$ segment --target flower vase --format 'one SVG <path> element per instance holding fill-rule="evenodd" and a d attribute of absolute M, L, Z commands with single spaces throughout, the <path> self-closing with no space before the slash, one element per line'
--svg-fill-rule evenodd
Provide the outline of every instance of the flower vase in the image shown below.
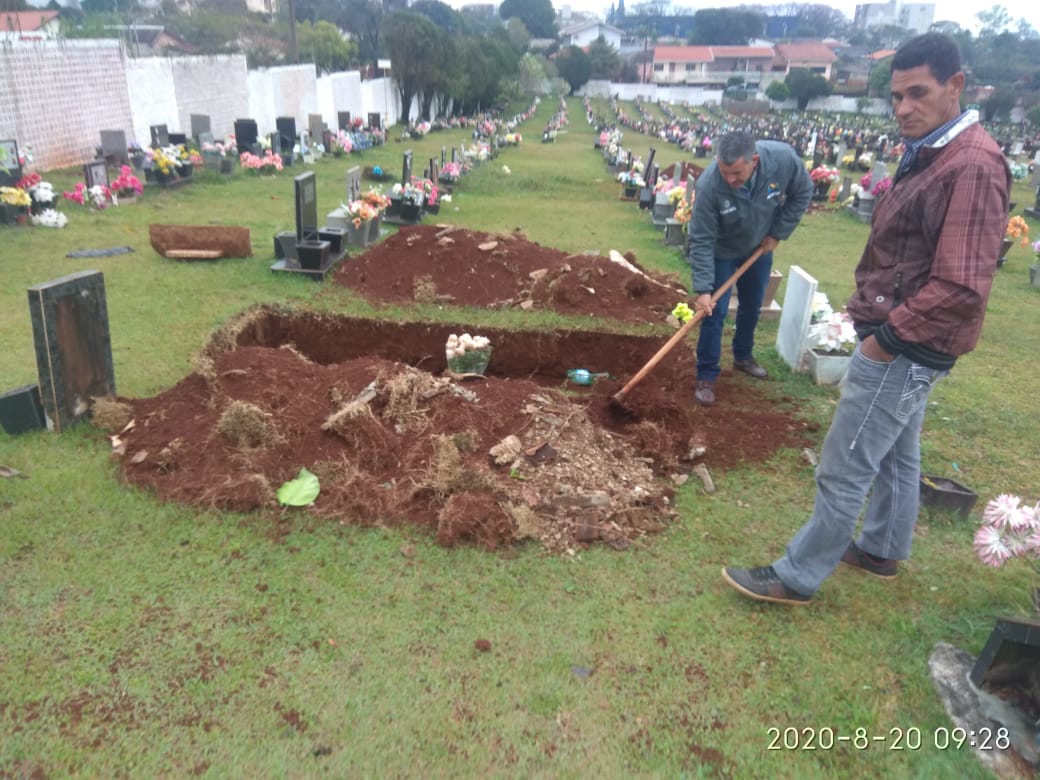
<path fill-rule="evenodd" d="M 623 198 L 627 200 L 635 199 L 637 194 L 638 188 L 634 185 L 625 185 L 623 188 Z"/>
<path fill-rule="evenodd" d="M 439 201 L 432 203 L 426 203 L 425 210 L 429 213 L 435 215 L 439 213 L 440 205 Z"/>
<path fill-rule="evenodd" d="M 175 180 L 176 176 L 173 171 L 166 172 L 158 169 L 153 169 L 152 174 L 155 182 L 161 186 L 167 186 Z"/>
<path fill-rule="evenodd" d="M 403 200 L 400 198 L 391 198 L 389 206 L 387 210 L 387 217 L 396 217 L 400 216 Z"/>
<path fill-rule="evenodd" d="M 815 185 L 814 193 L 812 197 L 812 200 L 817 202 L 826 201 L 829 195 L 831 184 L 829 181 L 817 181 Z"/>
<path fill-rule="evenodd" d="M 809 371 L 815 384 L 823 386 L 835 385 L 839 383 L 847 371 L 851 359 L 850 355 L 842 353 L 830 353 L 814 350 L 808 350 L 807 357 Z"/>
<path fill-rule="evenodd" d="M 190 163 L 183 163 L 175 167 L 177 175 L 181 178 L 187 179 L 192 177 L 193 171 L 193 164 L 189 162 Z"/>
<path fill-rule="evenodd" d="M 997 260 L 997 267 L 999 268 L 1003 266 L 1007 260 L 1006 256 L 1008 252 L 1014 244 L 1013 240 L 1005 238 L 1002 242 L 1002 245 L 1000 250 L 1000 254 Z"/>
<path fill-rule="evenodd" d="M 402 220 L 410 222 L 415 222 L 419 221 L 421 208 L 420 204 L 404 201 L 402 201 L 400 208 L 400 216 Z"/>

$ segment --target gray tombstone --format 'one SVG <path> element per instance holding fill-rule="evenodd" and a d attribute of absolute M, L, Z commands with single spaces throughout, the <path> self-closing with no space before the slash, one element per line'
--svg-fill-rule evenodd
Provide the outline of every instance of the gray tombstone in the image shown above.
<path fill-rule="evenodd" d="M 817 290 L 818 282 L 797 265 L 792 265 L 789 271 L 776 342 L 778 353 L 794 372 L 804 371 L 803 359 L 812 315 L 813 300 Z"/>
<path fill-rule="evenodd" d="M 850 196 L 852 182 L 850 176 L 842 176 L 842 183 L 838 198 L 839 202 L 844 203 Z"/>
<path fill-rule="evenodd" d="M 150 126 L 150 134 L 151 146 L 154 148 L 169 146 L 170 142 L 168 129 L 165 124 Z"/>
<path fill-rule="evenodd" d="M 838 144 L 836 157 L 839 165 L 840 165 L 848 151 L 848 146 L 843 140 Z"/>
<path fill-rule="evenodd" d="M 201 144 L 200 136 L 205 133 L 207 134 L 211 133 L 211 125 L 209 115 L 195 114 L 190 114 L 191 137 Z"/>
<path fill-rule="evenodd" d="M 677 183 L 681 181 L 682 173 L 682 163 L 676 163 L 673 169 L 672 180 Z"/>
<path fill-rule="evenodd" d="M 687 202 L 692 202 L 695 191 L 695 178 L 691 175 L 687 177 L 685 189 L 684 197 Z"/>
<path fill-rule="evenodd" d="M 652 167 L 654 162 L 656 151 L 654 147 L 650 147 L 648 157 L 645 164 L 644 169 L 645 178 L 649 176 Z"/>
<path fill-rule="evenodd" d="M 103 273 L 96 271 L 83 271 L 28 288 L 28 295 L 42 403 L 48 418 L 48 425 L 59 433 L 80 420 L 89 411 L 91 397 L 114 395 L 116 391 Z"/>
<path fill-rule="evenodd" d="M 381 129 L 382 125 L 381 120 L 381 115 L 376 112 L 369 112 L 368 115 L 368 129 Z"/>
<path fill-rule="evenodd" d="M 348 202 L 356 200 L 360 197 L 361 183 L 361 170 L 359 166 L 354 166 L 347 170 L 346 175 L 346 194 Z"/>
<path fill-rule="evenodd" d="M 457 149 L 454 147 L 452 147 L 451 152 L 451 161 L 454 163 L 459 162 L 458 158 L 457 157 Z"/>
<path fill-rule="evenodd" d="M 646 178 L 646 183 L 647 187 L 652 189 L 657 183 L 659 175 L 659 165 L 654 164 L 648 168 L 648 174 Z"/>
<path fill-rule="evenodd" d="M 887 168 L 886 164 L 878 160 L 875 164 L 871 172 L 871 178 L 872 186 L 883 180 L 888 174 Z"/>
<path fill-rule="evenodd" d="M 102 155 L 105 159 L 106 163 L 115 167 L 128 164 L 128 146 L 125 132 L 121 130 L 100 130 Z"/>
<path fill-rule="evenodd" d="M 440 154 L 440 167 L 443 168 L 446 163 L 446 148 L 442 146 Z"/>
<path fill-rule="evenodd" d="M 403 158 L 401 185 L 405 186 L 410 183 L 412 174 L 412 166 L 413 154 L 412 150 L 409 150 L 404 153 Z"/>
<path fill-rule="evenodd" d="M 312 113 L 308 115 L 308 129 L 310 134 L 310 138 L 313 143 L 320 142 L 323 137 L 324 127 L 324 122 L 321 114 L 314 114 Z"/>
<path fill-rule="evenodd" d="M 338 129 L 348 131 L 351 129 L 351 111 L 337 111 L 337 119 Z"/>

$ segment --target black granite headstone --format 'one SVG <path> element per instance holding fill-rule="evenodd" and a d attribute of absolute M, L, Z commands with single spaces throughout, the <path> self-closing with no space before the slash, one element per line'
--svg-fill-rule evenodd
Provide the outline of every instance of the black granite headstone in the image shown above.
<path fill-rule="evenodd" d="M 0 394 L 0 426 L 9 434 L 13 435 L 46 427 L 46 418 L 41 402 L 38 384 L 33 384 L 17 388 Z"/>
<path fill-rule="evenodd" d="M 103 273 L 96 271 L 84 271 L 31 287 L 28 293 L 42 404 L 55 431 L 61 432 L 81 419 L 88 412 L 91 397 L 112 395 L 116 393 L 107 307 Z"/>
<path fill-rule="evenodd" d="M 234 123 L 234 131 L 237 148 L 239 152 L 254 152 L 259 138 L 258 133 L 258 127 L 256 121 L 252 119 L 236 119 Z"/>
<path fill-rule="evenodd" d="M 283 159 L 283 165 L 288 166 L 292 166 L 293 153 L 293 149 L 296 142 L 296 125 L 295 118 L 291 117 L 276 117 L 276 127 L 280 141 L 279 145 L 280 153 Z"/>
<path fill-rule="evenodd" d="M 316 176 L 312 170 L 294 177 L 294 184 L 296 228 L 297 242 L 317 240 L 319 228 L 316 189 Z"/>
<path fill-rule="evenodd" d="M 446 152 L 446 148 L 442 146 L 440 156 L 440 167 L 443 169 L 447 161 Z"/>
<path fill-rule="evenodd" d="M 361 170 L 359 166 L 355 166 L 348 169 L 346 173 L 346 187 L 347 203 L 356 200 L 360 197 L 361 183 Z"/>
<path fill-rule="evenodd" d="M 368 129 L 381 129 L 382 125 L 381 120 L 381 114 L 376 112 L 369 112 L 368 115 Z"/>
<path fill-rule="evenodd" d="M 343 130 L 351 130 L 351 111 L 339 111 L 337 114 L 338 129 Z"/>
<path fill-rule="evenodd" d="M 308 115 L 308 127 L 311 143 L 321 142 L 325 126 L 322 115 L 312 113 Z"/>
<path fill-rule="evenodd" d="M 168 138 L 169 144 L 174 146 L 181 145 L 187 145 L 188 137 L 186 133 L 172 132 L 168 132 Z"/>

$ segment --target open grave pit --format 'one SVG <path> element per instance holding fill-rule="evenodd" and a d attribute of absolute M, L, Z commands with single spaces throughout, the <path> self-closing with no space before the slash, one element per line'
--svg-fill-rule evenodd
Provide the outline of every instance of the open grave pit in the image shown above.
<path fill-rule="evenodd" d="M 443 545 L 474 541 L 491 549 L 532 537 L 552 551 L 570 550 L 600 540 L 622 550 L 647 533 L 662 530 L 674 516 L 673 478 L 704 462 L 714 470 L 765 461 L 781 447 L 804 447 L 808 426 L 766 398 L 751 378 L 726 377 L 731 389 L 715 408 L 698 407 L 691 398 L 696 356 L 687 344 L 680 345 L 616 406 L 611 397 L 661 346 L 663 338 L 579 330 L 517 331 L 480 328 L 494 348 L 485 378 L 462 380 L 445 375 L 447 336 L 468 329 L 458 324 L 385 321 L 262 306 L 242 313 L 213 336 L 196 360 L 197 370 L 161 395 L 144 399 L 119 398 L 135 424 L 117 436 L 123 478 L 151 489 L 162 499 L 241 511 L 277 508 L 276 489 L 305 467 L 320 477 L 321 493 L 308 510 L 315 519 L 369 525 L 415 524 L 428 528 Z M 611 375 L 587 388 L 568 383 L 566 372 L 580 366 Z"/>

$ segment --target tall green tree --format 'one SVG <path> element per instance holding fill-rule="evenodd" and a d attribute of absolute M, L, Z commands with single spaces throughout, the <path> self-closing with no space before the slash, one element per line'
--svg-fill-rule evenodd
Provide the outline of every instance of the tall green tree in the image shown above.
<path fill-rule="evenodd" d="M 504 20 L 519 18 L 533 37 L 538 38 L 555 38 L 557 34 L 556 15 L 551 0 L 503 0 L 499 8 L 499 16 Z"/>
<path fill-rule="evenodd" d="M 560 50 L 556 57 L 555 62 L 558 73 L 570 86 L 570 94 L 573 95 L 575 91 L 588 82 L 590 77 L 591 69 L 589 58 L 582 49 L 576 46 L 570 45 Z"/>
<path fill-rule="evenodd" d="M 357 59 L 357 46 L 344 39 L 338 28 L 330 22 L 322 21 L 313 24 L 305 21 L 298 24 L 297 29 L 298 46 L 302 62 L 313 62 L 319 74 L 323 74 L 346 70 Z"/>
<path fill-rule="evenodd" d="M 410 11 L 396 11 L 384 19 L 381 31 L 382 43 L 392 62 L 392 74 L 398 88 L 401 105 L 401 124 L 409 124 L 412 102 L 431 82 L 429 63 L 439 61 L 438 47 L 443 45 L 442 32 L 424 15 Z M 439 72 L 432 80 L 440 77 Z"/>
<path fill-rule="evenodd" d="M 747 11 L 724 8 L 710 9 L 698 10 L 694 15 L 695 28 L 689 42 L 694 45 L 747 45 L 751 39 L 761 37 L 765 30 L 765 17 L 761 14 Z"/>
<path fill-rule="evenodd" d="M 602 35 L 588 45 L 587 52 L 590 68 L 590 78 L 597 79 L 613 79 L 620 71 L 621 61 L 618 53 L 605 39 Z"/>
<path fill-rule="evenodd" d="M 788 88 L 792 97 L 797 101 L 798 109 L 803 111 L 811 99 L 831 94 L 832 88 L 829 82 L 820 75 L 803 68 L 792 68 L 785 78 L 784 82 Z"/>

